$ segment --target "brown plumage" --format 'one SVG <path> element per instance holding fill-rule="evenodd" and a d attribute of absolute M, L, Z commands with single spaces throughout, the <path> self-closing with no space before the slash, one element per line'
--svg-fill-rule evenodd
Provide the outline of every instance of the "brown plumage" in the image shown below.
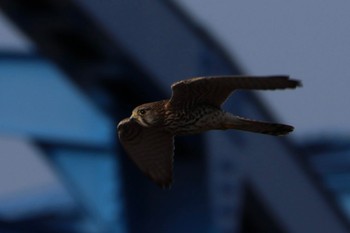
<path fill-rule="evenodd" d="M 172 182 L 172 169 L 174 145 L 174 136 L 198 133 L 210 130 L 218 130 L 235 129 L 278 136 L 285 135 L 294 130 L 294 128 L 288 125 L 252 120 L 233 115 L 222 110 L 221 106 L 233 91 L 239 89 L 265 90 L 286 89 L 293 89 L 301 85 L 300 81 L 291 79 L 287 76 L 268 76 L 264 77 L 234 76 L 217 76 L 215 77 L 204 77 L 194 78 L 177 82 L 172 85 L 172 95 L 170 99 L 144 104 L 139 106 L 134 109 L 130 118 L 123 119 L 118 125 L 118 133 L 120 141 L 131 158 L 141 170 L 145 174 L 162 187 L 169 187 Z"/>

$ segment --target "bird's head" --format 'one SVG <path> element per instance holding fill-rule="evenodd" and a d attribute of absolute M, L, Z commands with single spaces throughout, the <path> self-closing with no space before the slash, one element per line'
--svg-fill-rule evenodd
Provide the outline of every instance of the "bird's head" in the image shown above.
<path fill-rule="evenodd" d="M 158 105 L 154 103 L 146 103 L 148 104 L 144 104 L 137 107 L 133 110 L 130 119 L 137 121 L 139 124 L 145 127 L 151 127 L 155 126 L 159 123 L 160 119 Z"/>

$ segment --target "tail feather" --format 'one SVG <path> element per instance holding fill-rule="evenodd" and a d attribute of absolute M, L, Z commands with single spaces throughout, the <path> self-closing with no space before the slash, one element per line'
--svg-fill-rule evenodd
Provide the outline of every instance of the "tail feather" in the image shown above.
<path fill-rule="evenodd" d="M 293 126 L 283 124 L 266 122 L 248 119 L 236 116 L 235 115 L 233 120 L 231 116 L 231 121 L 225 123 L 225 128 L 228 129 L 233 129 L 246 131 L 264 134 L 267 134 L 277 136 L 282 136 L 286 135 L 294 130 Z"/>

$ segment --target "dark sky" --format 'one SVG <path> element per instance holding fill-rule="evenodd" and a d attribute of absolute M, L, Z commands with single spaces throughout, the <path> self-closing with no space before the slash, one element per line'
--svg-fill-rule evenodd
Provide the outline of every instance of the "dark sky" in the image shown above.
<path fill-rule="evenodd" d="M 28 52 L 33 49 L 33 46 L 30 41 L 26 39 L 24 35 L 6 18 L 1 10 L 0 11 L 0 50 L 3 51 L 15 51 Z"/>
<path fill-rule="evenodd" d="M 328 1 L 308 0 L 283 1 L 279 0 L 257 0 L 243 1 L 221 0 L 217 1 L 209 0 L 176 0 L 190 12 L 191 16 L 205 27 L 209 29 L 231 54 L 239 59 L 247 74 L 263 75 L 272 74 L 288 74 L 303 81 L 304 88 L 294 91 L 260 92 L 270 105 L 281 121 L 295 125 L 297 129 L 293 135 L 298 139 L 311 135 L 315 136 L 321 133 L 332 134 L 345 134 L 349 131 L 350 107 L 348 107 L 350 99 L 350 13 L 350 2 L 343 0 Z"/>

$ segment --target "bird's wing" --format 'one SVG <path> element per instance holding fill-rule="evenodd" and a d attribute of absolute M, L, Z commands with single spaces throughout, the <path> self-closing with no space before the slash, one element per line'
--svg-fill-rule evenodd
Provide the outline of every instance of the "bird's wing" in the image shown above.
<path fill-rule="evenodd" d="M 153 128 L 147 128 L 143 127 L 136 122 L 127 118 L 121 121 L 118 126 L 118 135 L 121 143 L 128 154 L 142 172 L 148 176 L 161 187 L 165 188 L 170 186 L 172 182 L 173 172 L 174 139 L 172 135 L 159 129 Z"/>
<path fill-rule="evenodd" d="M 287 76 L 281 75 L 276 76 L 219 76 L 201 77 L 184 80 L 175 83 L 171 86 L 172 90 L 172 96 L 169 102 L 170 105 L 182 107 L 195 104 L 209 104 L 213 106 L 220 107 L 233 91 L 237 89 L 269 90 L 295 88 L 301 85 L 300 81 L 291 79 Z"/>

